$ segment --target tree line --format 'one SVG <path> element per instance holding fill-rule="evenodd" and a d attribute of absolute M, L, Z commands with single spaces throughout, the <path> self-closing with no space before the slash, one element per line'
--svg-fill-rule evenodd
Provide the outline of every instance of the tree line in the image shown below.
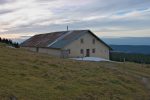
<path fill-rule="evenodd" d="M 142 54 L 127 53 L 121 52 L 111 52 L 110 55 L 110 59 L 114 61 L 125 62 L 125 61 L 132 62 L 140 63 L 145 64 L 150 64 L 150 55 Z"/>
<path fill-rule="evenodd" d="M 9 39 L 3 38 L 0 37 L 0 43 L 5 43 L 16 48 L 19 48 L 20 47 L 19 44 L 20 43 L 14 42 L 13 41 Z"/>

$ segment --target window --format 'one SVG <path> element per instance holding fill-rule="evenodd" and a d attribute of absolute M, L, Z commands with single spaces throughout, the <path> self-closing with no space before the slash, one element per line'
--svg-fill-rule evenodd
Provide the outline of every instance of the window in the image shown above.
<path fill-rule="evenodd" d="M 97 51 L 94 49 L 92 49 L 92 53 L 95 53 Z"/>
<path fill-rule="evenodd" d="M 84 50 L 82 48 L 80 51 L 81 54 L 84 54 Z"/>
<path fill-rule="evenodd" d="M 84 41 L 85 40 L 81 39 L 81 43 L 84 43 Z"/>
<path fill-rule="evenodd" d="M 95 39 L 93 39 L 93 44 L 95 44 Z"/>

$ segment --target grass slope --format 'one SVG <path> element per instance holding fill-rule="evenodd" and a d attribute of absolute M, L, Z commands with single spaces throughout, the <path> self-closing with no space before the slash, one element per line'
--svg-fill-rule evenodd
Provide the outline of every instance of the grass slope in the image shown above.
<path fill-rule="evenodd" d="M 65 59 L 55 58 L 57 57 L 51 57 L 43 54 L 39 54 L 20 49 L 13 49 L 4 47 L 4 45 L 0 45 L 0 100 L 13 100 L 13 98 L 17 98 L 19 100 L 149 100 L 150 98 L 149 77 L 150 79 L 150 65 L 142 65 L 130 63 L 114 63 L 102 62 L 104 63 L 96 62 L 82 62 Z"/>

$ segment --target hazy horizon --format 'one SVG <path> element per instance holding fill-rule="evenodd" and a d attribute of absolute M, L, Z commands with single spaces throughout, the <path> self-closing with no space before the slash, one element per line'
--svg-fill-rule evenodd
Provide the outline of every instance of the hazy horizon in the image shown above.
<path fill-rule="evenodd" d="M 0 0 L 0 37 L 5 38 L 14 39 L 12 40 L 19 41 L 24 40 L 28 37 L 32 36 L 36 34 L 46 33 L 54 31 L 62 31 L 66 30 L 66 27 L 69 26 L 69 30 L 89 29 L 93 32 L 99 37 L 100 37 L 109 44 L 112 43 L 118 44 L 118 42 L 124 44 L 125 40 L 130 44 L 148 44 L 149 40 L 139 39 L 145 37 L 150 37 L 150 0 L 93 0 L 85 0 L 87 1 L 79 0 L 24 0 L 26 1 L 18 0 Z M 127 37 L 135 39 L 132 39 L 123 39 Z"/>
<path fill-rule="evenodd" d="M 150 46 L 150 37 L 98 37 L 109 45 L 146 45 Z M 15 39 L 11 39 L 15 42 L 22 43 L 24 41 L 30 38 L 32 36 L 22 36 L 22 38 Z"/>

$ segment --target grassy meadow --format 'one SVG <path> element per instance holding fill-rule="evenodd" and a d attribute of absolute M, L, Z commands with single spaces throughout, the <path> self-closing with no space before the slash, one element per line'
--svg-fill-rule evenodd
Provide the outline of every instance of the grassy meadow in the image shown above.
<path fill-rule="evenodd" d="M 0 100 L 150 100 L 150 65 L 142 65 L 134 63 L 101 62 L 84 62 L 71 60 L 67 59 L 63 59 L 46 55 L 47 54 L 40 54 L 28 51 L 21 49 L 9 48 L 4 44 L 0 44 Z"/>

